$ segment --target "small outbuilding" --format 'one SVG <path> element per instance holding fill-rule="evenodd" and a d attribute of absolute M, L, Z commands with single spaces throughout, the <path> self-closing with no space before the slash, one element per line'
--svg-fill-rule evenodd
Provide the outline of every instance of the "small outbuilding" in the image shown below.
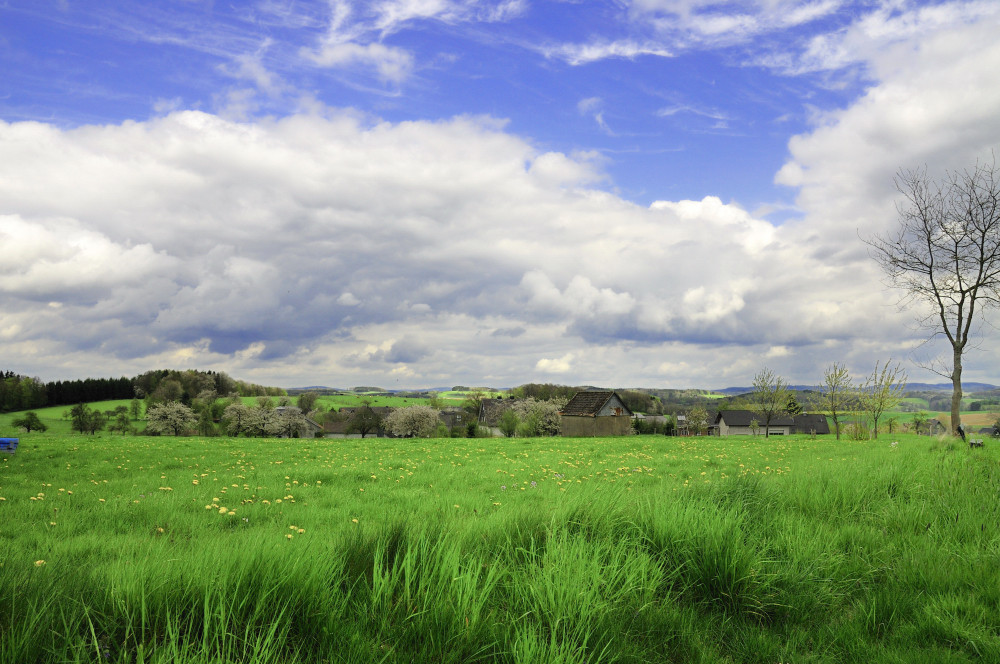
<path fill-rule="evenodd" d="M 583 391 L 576 394 L 560 412 L 563 436 L 621 436 L 630 434 L 633 414 L 615 391 Z"/>

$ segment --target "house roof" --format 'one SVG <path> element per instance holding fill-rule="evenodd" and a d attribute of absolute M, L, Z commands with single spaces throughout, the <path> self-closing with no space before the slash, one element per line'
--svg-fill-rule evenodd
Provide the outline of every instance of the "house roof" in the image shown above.
<path fill-rule="evenodd" d="M 801 433 L 807 433 L 814 432 L 817 434 L 827 434 L 831 433 L 828 421 L 825 415 L 821 414 L 809 414 L 803 413 L 793 417 L 797 431 Z"/>
<path fill-rule="evenodd" d="M 615 398 L 624 410 L 623 414 L 631 417 L 632 413 L 617 394 L 613 391 L 583 391 L 576 394 L 564 407 L 560 414 L 564 416 L 596 416 L 609 401 Z"/>
<path fill-rule="evenodd" d="M 479 421 L 480 422 L 489 426 L 498 426 L 503 413 L 510 409 L 513 406 L 511 400 L 495 399 L 482 399 L 480 406 Z"/>
<path fill-rule="evenodd" d="M 721 410 L 714 419 L 715 425 L 724 420 L 728 426 L 750 426 L 752 421 L 755 419 L 760 426 L 764 425 L 763 419 L 760 414 L 749 410 Z M 776 416 L 770 423 L 770 426 L 795 426 L 795 420 L 786 414 Z"/>

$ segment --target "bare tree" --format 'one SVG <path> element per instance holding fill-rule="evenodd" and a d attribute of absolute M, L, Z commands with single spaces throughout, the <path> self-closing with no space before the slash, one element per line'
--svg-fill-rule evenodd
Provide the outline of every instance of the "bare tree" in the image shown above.
<path fill-rule="evenodd" d="M 896 407 L 903 396 L 907 378 L 899 363 L 891 367 L 889 359 L 880 369 L 878 361 L 873 372 L 868 376 L 859 390 L 858 396 L 861 409 L 872 422 L 872 437 L 877 440 L 879 420 L 884 413 Z"/>
<path fill-rule="evenodd" d="M 837 440 L 840 440 L 840 417 L 848 413 L 856 403 L 856 391 L 852 383 L 848 369 L 844 366 L 834 362 L 824 373 L 824 382 L 821 388 L 821 407 L 828 412 L 833 422 Z"/>
<path fill-rule="evenodd" d="M 895 184 L 904 200 L 898 205 L 899 227 L 894 234 L 873 236 L 866 241 L 874 258 L 886 274 L 890 284 L 904 292 L 902 303 L 916 302 L 929 308 L 918 319 L 921 325 L 931 331 L 931 337 L 944 336 L 951 345 L 951 365 L 928 367 L 952 381 L 951 426 L 954 434 L 960 424 L 962 359 L 969 343 L 973 320 L 987 309 L 1000 304 L 1000 172 L 994 159 L 990 164 L 978 164 L 971 170 L 949 172 L 939 181 L 932 180 L 925 169 L 899 172 Z"/>
<path fill-rule="evenodd" d="M 753 381 L 753 409 L 755 413 L 759 414 L 764 426 L 765 437 L 769 437 L 769 425 L 777 418 L 779 414 L 784 412 L 790 395 L 787 383 L 768 368 L 764 367 L 755 377 Z"/>

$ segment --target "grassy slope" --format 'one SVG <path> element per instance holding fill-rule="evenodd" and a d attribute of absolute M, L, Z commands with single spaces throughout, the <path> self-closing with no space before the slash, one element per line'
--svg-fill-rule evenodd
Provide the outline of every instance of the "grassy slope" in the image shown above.
<path fill-rule="evenodd" d="M 802 437 L 759 439 L 692 438 L 282 441 L 274 440 L 41 435 L 23 436 L 19 453 L 0 462 L 0 661 L 300 662 L 367 661 L 638 662 L 945 662 L 1000 661 L 1000 552 L 997 448 L 973 451 L 922 436 L 860 444 Z"/>
<path fill-rule="evenodd" d="M 425 405 L 429 404 L 429 399 L 356 395 L 333 395 L 329 396 L 320 396 L 316 402 L 323 410 L 338 409 L 349 406 L 359 406 L 366 403 L 372 406 L 403 407 L 414 405 Z"/>

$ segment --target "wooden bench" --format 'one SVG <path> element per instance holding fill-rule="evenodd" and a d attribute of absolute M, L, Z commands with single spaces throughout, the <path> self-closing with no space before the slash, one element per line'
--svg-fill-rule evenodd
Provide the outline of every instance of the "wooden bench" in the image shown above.
<path fill-rule="evenodd" d="M 18 446 L 19 440 L 18 438 L 0 438 L 0 453 L 14 454 Z"/>

